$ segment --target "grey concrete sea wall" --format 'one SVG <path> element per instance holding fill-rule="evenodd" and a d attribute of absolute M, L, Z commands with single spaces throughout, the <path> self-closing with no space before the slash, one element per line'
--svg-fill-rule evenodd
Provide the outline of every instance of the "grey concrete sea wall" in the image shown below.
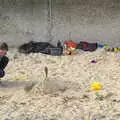
<path fill-rule="evenodd" d="M 111 44 L 116 46 L 120 46 L 120 0 L 0 0 L 0 40 L 6 41 L 11 46 L 17 46 L 25 42 L 32 41 L 30 40 L 39 41 L 48 41 L 54 43 L 52 44 L 56 44 L 57 40 L 74 39 L 72 40 L 80 41 L 85 40 L 89 42 L 95 42 Z"/>

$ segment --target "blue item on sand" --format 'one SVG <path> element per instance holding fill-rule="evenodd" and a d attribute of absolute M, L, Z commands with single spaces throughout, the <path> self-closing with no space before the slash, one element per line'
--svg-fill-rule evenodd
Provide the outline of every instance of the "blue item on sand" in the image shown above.
<path fill-rule="evenodd" d="M 104 44 L 97 43 L 97 47 L 101 47 L 100 48 L 104 47 Z"/>

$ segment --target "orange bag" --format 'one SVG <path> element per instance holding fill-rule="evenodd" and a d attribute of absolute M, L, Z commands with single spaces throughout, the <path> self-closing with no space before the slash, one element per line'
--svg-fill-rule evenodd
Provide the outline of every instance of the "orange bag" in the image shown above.
<path fill-rule="evenodd" d="M 76 47 L 77 49 L 77 43 L 75 41 L 71 40 L 65 40 L 64 43 L 64 48 L 63 53 L 69 55 L 73 55 L 77 54 Z"/>
<path fill-rule="evenodd" d="M 77 47 L 77 43 L 75 41 L 71 40 L 65 40 L 64 43 L 65 44 L 67 48 L 76 48 Z"/>

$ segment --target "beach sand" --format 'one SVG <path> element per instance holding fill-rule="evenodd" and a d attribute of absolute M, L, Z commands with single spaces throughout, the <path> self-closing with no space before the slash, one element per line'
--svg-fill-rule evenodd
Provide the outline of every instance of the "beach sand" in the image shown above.
<path fill-rule="evenodd" d="M 11 49 L 8 54 L 10 61 L 8 65 L 5 70 L 6 76 L 1 79 L 2 82 L 0 86 L 0 120 L 120 120 L 120 53 L 107 52 L 103 49 L 98 49 L 94 52 L 88 52 L 80 51 L 79 54 L 72 56 L 52 56 L 40 54 L 35 53 L 33 54 L 26 55 L 18 53 L 16 49 Z M 89 85 L 90 86 L 93 81 L 101 83 L 102 87 L 101 89 L 96 91 L 90 89 Z M 49 68 L 48 69 L 48 76 L 46 79 L 45 72 L 45 67 Z M 91 60 L 96 60 L 96 63 L 91 63 Z"/>

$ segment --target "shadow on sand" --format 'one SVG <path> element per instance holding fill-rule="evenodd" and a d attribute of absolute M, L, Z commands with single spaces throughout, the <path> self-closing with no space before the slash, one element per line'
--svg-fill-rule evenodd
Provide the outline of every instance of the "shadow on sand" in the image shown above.
<path fill-rule="evenodd" d="M 32 84 L 30 83 L 35 83 L 36 84 L 38 82 L 34 81 L 35 82 L 31 81 L 1 81 L 0 84 L 0 89 L 1 89 L 5 88 L 3 89 L 8 88 L 14 88 L 12 89 L 17 88 L 18 89 L 19 88 L 23 88 L 27 85 Z"/>

